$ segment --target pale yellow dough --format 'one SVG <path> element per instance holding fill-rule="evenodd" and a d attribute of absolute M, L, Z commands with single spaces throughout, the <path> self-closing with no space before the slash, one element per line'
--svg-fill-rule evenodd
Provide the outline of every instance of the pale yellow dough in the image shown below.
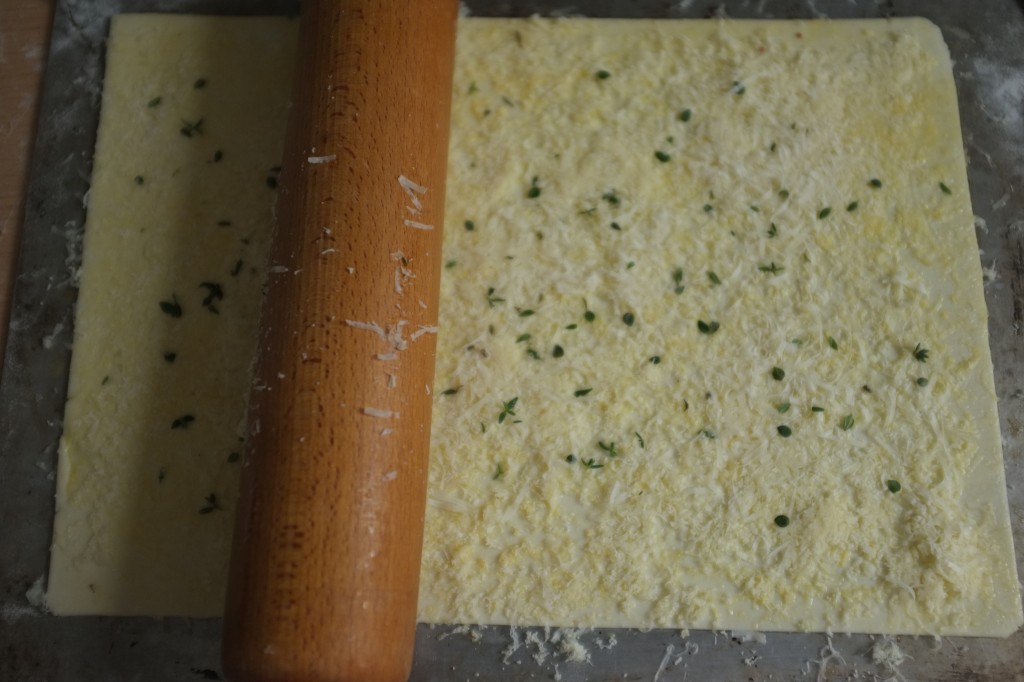
<path fill-rule="evenodd" d="M 294 23 L 280 18 L 227 18 L 150 15 L 115 17 L 111 28 L 101 118 L 91 184 L 64 433 L 60 444 L 56 514 L 47 599 L 54 612 L 212 616 L 221 611 L 237 489 L 240 441 L 275 194 L 265 180 L 280 163 L 296 39 Z M 202 283 L 219 284 L 224 300 L 210 300 L 217 314 L 202 304 L 211 292 Z M 160 301 L 180 304 L 181 317 L 173 317 L 161 309 Z M 193 421 L 171 425 L 190 414 Z"/>
<path fill-rule="evenodd" d="M 939 32 L 928 22 L 714 22 L 467 19 L 459 26 L 432 453 L 420 617 L 429 622 L 691 627 L 1008 635 L 1022 620 L 1008 514 L 983 296 L 950 62 Z M 230 461 L 242 413 L 260 276 L 247 268 L 262 258 L 272 198 L 264 179 L 279 156 L 295 26 L 286 21 L 124 17 L 115 21 L 89 220 L 65 435 L 62 444 L 50 603 L 59 612 L 216 615 L 220 609 L 237 470 Z M 216 316 L 202 307 L 201 280 L 231 283 Z M 208 111 L 203 135 L 187 139 L 178 128 Z M 250 238 L 243 277 L 231 278 L 243 233 Z M 172 319 L 157 304 L 175 292 L 186 312 Z M 153 61 L 163 43 L 181 51 L 162 66 Z M 257 69 L 250 63 L 274 44 L 279 50 Z M 169 427 L 186 412 L 197 416 L 187 429 Z M 223 508 L 200 514 L 211 492 Z M 173 345 L 180 353 L 173 364 L 160 356 Z M 240 93 L 223 99 L 229 81 Z"/>

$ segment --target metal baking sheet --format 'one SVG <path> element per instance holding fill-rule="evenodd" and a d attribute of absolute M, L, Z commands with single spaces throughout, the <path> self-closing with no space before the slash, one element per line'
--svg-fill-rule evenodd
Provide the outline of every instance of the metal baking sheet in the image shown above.
<path fill-rule="evenodd" d="M 54 473 L 68 371 L 77 267 L 99 105 L 105 41 L 111 15 L 125 11 L 236 14 L 295 14 L 296 0 L 62 0 L 57 7 L 31 178 L 8 348 L 0 390 L 0 681 L 219 680 L 220 620 L 79 617 L 59 618 L 40 612 L 26 595 L 46 572 L 53 511 Z M 782 18 L 925 16 L 940 26 L 953 56 L 985 282 L 993 358 L 1019 573 L 1024 576 L 1024 234 L 1024 8 L 1017 0 L 988 0 L 984 2 L 871 0 L 593 1 L 571 5 L 541 0 L 477 1 L 463 3 L 473 15 L 701 18 L 712 16 Z M 554 644 L 513 646 L 531 631 L 495 627 L 469 630 L 419 626 L 412 680 L 787 680 L 1024 680 L 1024 631 L 1004 640 L 961 638 L 897 638 L 906 659 L 894 669 L 872 660 L 877 639 L 864 635 L 766 634 L 762 642 L 739 633 L 615 630 L 582 632 L 578 639 L 589 650 L 590 662 L 571 662 Z M 609 649 L 599 647 L 613 633 L 618 644 Z"/>

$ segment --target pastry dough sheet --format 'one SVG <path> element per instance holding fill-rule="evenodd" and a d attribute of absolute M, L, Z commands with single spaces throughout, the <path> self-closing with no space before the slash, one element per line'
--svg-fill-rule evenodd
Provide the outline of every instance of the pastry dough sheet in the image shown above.
<path fill-rule="evenodd" d="M 937 28 L 921 20 L 822 22 L 725 22 L 463 19 L 459 27 L 427 527 L 421 590 L 421 620 L 444 622 L 1008 635 L 1021 621 L 982 290 L 950 62 Z M 238 444 L 262 271 L 290 74 L 295 25 L 285 20 L 125 16 L 114 21 L 89 219 L 58 492 L 49 602 L 58 613 L 219 615 L 236 485 Z M 254 69 L 269 44 L 281 46 Z"/>
<path fill-rule="evenodd" d="M 54 613 L 213 616 L 222 610 L 238 480 L 244 413 L 256 340 L 256 323 L 272 223 L 275 168 L 280 164 L 296 40 L 295 23 L 286 19 L 124 15 L 112 21 L 100 123 L 88 207 L 65 423 L 59 454 L 56 513 L 47 598 Z"/>

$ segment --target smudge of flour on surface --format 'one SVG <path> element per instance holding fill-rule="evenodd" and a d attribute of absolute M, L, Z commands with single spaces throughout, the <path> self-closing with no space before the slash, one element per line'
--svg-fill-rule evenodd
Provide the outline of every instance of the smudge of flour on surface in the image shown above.
<path fill-rule="evenodd" d="M 990 266 L 986 267 L 983 261 L 982 264 L 982 271 L 983 281 L 986 286 L 996 281 L 998 274 L 996 267 L 996 259 L 993 259 Z"/>
<path fill-rule="evenodd" d="M 671 7 L 671 13 L 678 15 L 684 15 L 693 5 L 696 0 L 680 0 Z"/>
<path fill-rule="evenodd" d="M 0 604 L 0 622 L 11 623 L 23 617 L 37 616 L 49 613 L 45 598 L 44 576 L 40 575 L 32 584 L 24 594 L 27 603 L 8 603 Z"/>
<path fill-rule="evenodd" d="M 824 19 L 828 18 L 828 14 L 819 10 L 816 4 L 816 0 L 806 0 L 806 4 L 809 11 L 814 18 L 820 19 Z"/>
<path fill-rule="evenodd" d="M 996 63 L 984 58 L 975 58 L 972 63 L 973 71 L 977 79 L 981 96 L 981 107 L 984 113 L 994 121 L 1002 125 L 1005 134 L 1016 144 L 1024 145 L 1024 72 L 1005 64 Z"/>
<path fill-rule="evenodd" d="M 62 322 L 58 322 L 53 329 L 51 333 L 43 337 L 41 343 L 43 348 L 48 350 L 53 348 L 56 340 L 63 330 L 64 326 Z"/>
<path fill-rule="evenodd" d="M 45 577 L 41 574 L 32 584 L 26 592 L 25 596 L 29 604 L 38 610 L 45 613 L 49 611 L 46 601 L 45 588 L 44 589 Z"/>

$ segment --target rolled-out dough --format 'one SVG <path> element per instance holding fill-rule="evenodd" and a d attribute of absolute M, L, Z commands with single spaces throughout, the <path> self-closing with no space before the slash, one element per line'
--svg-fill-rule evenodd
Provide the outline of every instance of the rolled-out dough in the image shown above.
<path fill-rule="evenodd" d="M 256 320 L 272 225 L 273 187 L 281 158 L 296 39 L 295 23 L 281 18 L 230 18 L 143 15 L 116 17 L 112 22 L 100 124 L 90 192 L 64 432 L 60 442 L 56 514 L 47 599 L 54 612 L 212 616 L 221 611 L 233 523 L 244 412 L 255 345 Z"/>
<path fill-rule="evenodd" d="M 1022 620 L 1005 490 L 984 302 L 949 58 L 937 28 L 921 20 L 829 22 L 718 22 L 468 19 L 459 24 L 433 440 L 420 616 L 430 622 L 689 627 L 1008 635 Z M 286 101 L 295 26 L 284 20 L 125 16 L 114 22 L 91 204 L 60 474 L 49 601 L 57 613 L 141 613 L 215 616 L 220 612 L 248 365 Z"/>

